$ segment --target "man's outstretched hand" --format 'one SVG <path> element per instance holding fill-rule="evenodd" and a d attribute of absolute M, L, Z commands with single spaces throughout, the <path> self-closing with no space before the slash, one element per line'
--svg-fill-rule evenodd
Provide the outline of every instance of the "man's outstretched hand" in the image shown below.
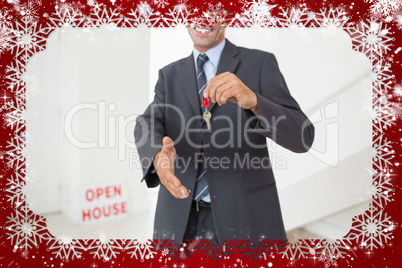
<path fill-rule="evenodd" d="M 167 136 L 163 138 L 163 146 L 161 150 L 156 155 L 154 159 L 154 166 L 161 182 L 168 190 L 174 197 L 181 199 L 187 198 L 189 195 L 186 187 L 182 185 L 180 181 L 174 174 L 174 165 L 176 157 L 176 151 L 174 147 L 174 143 L 172 139 Z"/>

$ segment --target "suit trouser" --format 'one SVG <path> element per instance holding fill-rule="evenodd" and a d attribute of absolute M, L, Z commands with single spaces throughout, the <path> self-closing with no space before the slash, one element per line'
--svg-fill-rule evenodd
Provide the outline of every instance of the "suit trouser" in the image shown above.
<path fill-rule="evenodd" d="M 214 240 L 214 242 L 218 243 L 214 225 L 212 213 L 211 209 L 201 207 L 198 211 L 194 206 L 192 206 L 189 217 L 186 229 L 183 240 L 184 243 L 187 240 L 191 241 L 192 240 L 198 240 L 203 239 Z"/>

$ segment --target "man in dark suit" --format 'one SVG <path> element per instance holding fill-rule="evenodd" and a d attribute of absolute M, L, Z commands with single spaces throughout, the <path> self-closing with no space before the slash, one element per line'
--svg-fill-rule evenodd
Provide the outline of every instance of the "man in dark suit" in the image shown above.
<path fill-rule="evenodd" d="M 155 218 L 154 239 L 175 239 L 180 242 L 189 239 L 212 239 L 218 242 L 230 239 L 249 239 L 255 242 L 261 239 L 286 239 L 275 181 L 269 159 L 266 141 L 266 137 L 270 138 L 280 145 L 294 152 L 300 153 L 308 151 L 314 141 L 314 128 L 297 103 L 290 94 L 273 54 L 261 51 L 237 47 L 225 39 L 225 28 L 218 23 L 210 27 L 187 27 L 194 44 L 193 54 L 169 65 L 160 70 L 153 101 L 142 115 L 138 117 L 135 129 L 136 146 L 143 164 L 149 161 L 150 165 L 143 165 L 144 179 L 148 187 L 160 186 Z M 201 96 L 212 101 L 208 109 L 212 116 L 210 120 L 211 130 L 207 130 L 207 125 L 202 116 L 204 109 L 200 103 Z M 196 193 L 203 179 L 207 185 L 200 193 Z"/>

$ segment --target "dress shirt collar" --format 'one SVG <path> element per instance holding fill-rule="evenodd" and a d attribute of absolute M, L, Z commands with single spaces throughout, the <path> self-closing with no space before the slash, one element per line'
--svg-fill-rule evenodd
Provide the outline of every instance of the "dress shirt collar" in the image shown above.
<path fill-rule="evenodd" d="M 219 62 L 222 52 L 226 42 L 226 39 L 223 40 L 223 41 L 216 46 L 206 51 L 205 53 L 208 57 L 214 67 L 215 71 L 216 72 Z M 195 48 L 193 48 L 193 53 L 195 64 L 196 67 L 197 65 L 197 59 L 199 54 L 202 54 Z"/>

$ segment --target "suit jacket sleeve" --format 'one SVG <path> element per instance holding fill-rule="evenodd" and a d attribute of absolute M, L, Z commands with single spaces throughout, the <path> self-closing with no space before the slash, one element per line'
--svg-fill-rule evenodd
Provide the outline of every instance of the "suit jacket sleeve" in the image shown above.
<path fill-rule="evenodd" d="M 142 166 L 143 176 L 141 181 L 145 180 L 148 188 L 159 186 L 160 181 L 153 164 L 153 160 L 157 152 L 159 152 L 163 146 L 162 141 L 165 131 L 165 100 L 164 81 L 162 71 L 159 71 L 159 78 L 155 88 L 155 93 L 153 102 L 148 106 L 143 114 L 137 117 L 134 134 L 136 145 Z"/>
<path fill-rule="evenodd" d="M 294 152 L 300 153 L 308 151 L 312 144 L 314 139 L 314 127 L 305 114 L 301 110 L 298 104 L 290 94 L 285 81 L 279 69 L 278 64 L 274 55 L 267 52 L 262 64 L 260 78 L 260 82 L 261 94 L 257 93 L 258 112 L 259 116 L 253 120 L 254 115 L 249 109 L 245 112 L 250 121 L 248 127 L 260 134 L 270 138 L 278 144 Z"/>

